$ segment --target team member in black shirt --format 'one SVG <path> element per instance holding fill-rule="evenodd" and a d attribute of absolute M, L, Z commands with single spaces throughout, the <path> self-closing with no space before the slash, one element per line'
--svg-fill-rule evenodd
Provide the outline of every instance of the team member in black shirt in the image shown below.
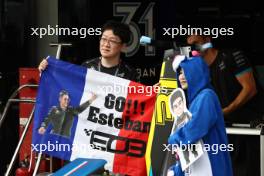
<path fill-rule="evenodd" d="M 248 123 L 254 120 L 263 118 L 264 110 L 261 106 L 264 99 L 263 93 L 261 88 L 254 77 L 253 69 L 245 55 L 241 51 L 237 50 L 218 50 L 214 48 L 210 48 L 201 52 L 202 56 L 207 63 L 210 69 L 211 78 L 211 82 L 220 100 L 222 106 L 226 121 L 241 123 Z M 190 44 L 202 45 L 206 43 L 210 42 L 210 38 L 203 36 L 193 35 L 188 37 L 187 42 Z"/>

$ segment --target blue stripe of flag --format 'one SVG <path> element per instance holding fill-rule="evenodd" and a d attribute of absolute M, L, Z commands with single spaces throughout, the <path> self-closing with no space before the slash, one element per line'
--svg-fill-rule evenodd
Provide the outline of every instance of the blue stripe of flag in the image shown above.
<path fill-rule="evenodd" d="M 44 135 L 40 135 L 38 132 L 39 127 L 51 108 L 59 105 L 59 93 L 61 90 L 65 90 L 69 92 L 70 98 L 70 106 L 78 106 L 81 100 L 85 84 L 85 81 L 87 70 L 86 68 L 72 64 L 59 60 L 54 57 L 48 57 L 48 67 L 43 72 L 41 76 L 39 89 L 38 90 L 36 106 L 34 117 L 33 135 L 32 142 L 34 146 L 40 149 L 40 144 L 46 144 L 46 147 L 49 151 L 43 152 L 53 156 L 55 156 L 69 161 L 71 154 L 71 149 L 78 119 L 74 117 L 74 121 L 71 133 L 71 137 L 69 138 L 62 137 L 48 133 L 51 129 L 51 127 L 47 129 Z M 44 149 L 45 145 L 42 145 L 42 149 Z M 47 147 L 50 146 L 50 148 Z"/>

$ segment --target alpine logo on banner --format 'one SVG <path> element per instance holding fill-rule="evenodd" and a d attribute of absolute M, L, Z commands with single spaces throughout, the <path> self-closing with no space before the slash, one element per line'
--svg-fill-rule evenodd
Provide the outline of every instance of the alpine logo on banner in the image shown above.
<path fill-rule="evenodd" d="M 67 160 L 73 160 L 77 158 L 82 158 L 103 159 L 107 161 L 105 168 L 115 173 L 134 175 L 146 175 L 145 154 L 150 126 L 156 95 L 153 89 L 150 91 L 149 87 L 141 84 L 92 70 L 65 62 L 49 57 L 47 69 L 42 73 L 38 92 L 37 99 L 34 123 L 32 150 L 41 152 Z"/>

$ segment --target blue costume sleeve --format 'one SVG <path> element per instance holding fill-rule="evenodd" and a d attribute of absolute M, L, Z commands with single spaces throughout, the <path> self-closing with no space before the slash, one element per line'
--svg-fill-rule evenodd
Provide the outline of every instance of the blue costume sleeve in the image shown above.
<path fill-rule="evenodd" d="M 220 105 L 216 103 L 215 95 L 210 89 L 206 89 L 201 92 L 200 93 L 192 103 L 192 104 L 190 108 L 190 112 L 192 113 L 192 117 L 190 121 L 181 128 L 177 130 L 176 131 L 175 133 L 170 136 L 168 142 L 171 144 L 180 144 L 180 142 L 183 144 L 194 143 L 203 138 L 214 125 L 217 119 L 218 114 L 223 112 L 218 111 L 222 109 L 216 107 Z"/>

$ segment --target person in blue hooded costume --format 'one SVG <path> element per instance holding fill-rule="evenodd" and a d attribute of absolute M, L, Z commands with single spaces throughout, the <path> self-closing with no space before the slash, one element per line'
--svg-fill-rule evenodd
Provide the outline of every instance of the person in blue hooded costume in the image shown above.
<path fill-rule="evenodd" d="M 202 156 L 193 163 L 188 170 L 188 176 L 232 176 L 232 167 L 229 152 L 233 149 L 231 144 L 228 144 L 223 115 L 220 103 L 217 96 L 211 87 L 209 71 L 208 67 L 201 57 L 195 57 L 187 58 L 183 56 L 179 60 L 176 56 L 175 60 L 178 59 L 174 65 L 180 87 L 185 91 L 188 109 L 192 115 L 192 117 L 189 122 L 185 124 L 182 128 L 177 129 L 168 139 L 169 144 L 176 144 L 179 146 L 183 144 L 193 144 L 202 139 L 204 152 Z M 178 163 L 169 168 L 174 171 L 174 175 L 180 176 L 187 175 L 181 168 L 181 165 Z"/>

